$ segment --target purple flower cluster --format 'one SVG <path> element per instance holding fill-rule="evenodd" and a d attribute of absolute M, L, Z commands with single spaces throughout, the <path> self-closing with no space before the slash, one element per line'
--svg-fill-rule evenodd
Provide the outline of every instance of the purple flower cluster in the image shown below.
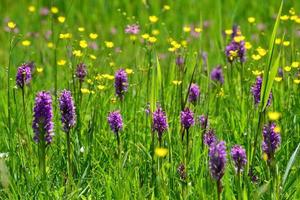
<path fill-rule="evenodd" d="M 183 112 L 182 110 L 180 116 L 182 126 L 187 130 L 192 126 L 194 125 L 194 114 L 189 108 L 185 108 Z"/>
<path fill-rule="evenodd" d="M 199 116 L 198 121 L 199 119 L 199 123 L 201 127 L 201 129 L 206 129 L 208 126 L 208 117 L 207 116 L 203 114 L 204 115 Z"/>
<path fill-rule="evenodd" d="M 77 65 L 76 73 L 76 77 L 78 78 L 80 82 L 83 82 L 87 74 L 87 68 L 85 64 L 83 63 L 81 63 Z"/>
<path fill-rule="evenodd" d="M 153 122 L 152 127 L 154 132 L 155 130 L 158 134 L 158 138 L 160 142 L 163 132 L 165 132 L 168 128 L 168 124 L 166 115 L 164 111 L 159 107 L 153 114 Z"/>
<path fill-rule="evenodd" d="M 119 69 L 115 74 L 115 82 L 114 84 L 115 88 L 115 92 L 118 97 L 122 100 L 124 98 L 124 94 L 127 90 L 128 86 L 128 80 L 126 71 L 123 69 Z"/>
<path fill-rule="evenodd" d="M 33 112 L 34 112 L 33 119 L 32 127 L 35 134 L 34 139 L 37 143 L 38 142 L 43 138 L 48 144 L 51 143 L 53 135 L 54 135 L 53 130 L 53 119 L 52 102 L 52 98 L 50 93 L 45 91 L 40 91 L 37 95 L 35 99 L 35 104 Z"/>
<path fill-rule="evenodd" d="M 74 102 L 70 91 L 66 90 L 63 90 L 61 93 L 59 100 L 60 109 L 61 113 L 61 119 L 63 127 L 63 130 L 67 133 L 69 133 L 70 129 L 75 125 L 76 121 L 76 116 Z"/>
<path fill-rule="evenodd" d="M 276 129 L 276 124 L 274 123 L 269 123 L 269 124 L 264 126 L 263 131 L 263 136 L 262 149 L 264 153 L 268 156 L 268 160 L 271 160 L 274 156 L 274 154 L 276 150 L 279 146 L 281 142 L 281 138 L 280 133 L 276 132 L 275 127 Z"/>
<path fill-rule="evenodd" d="M 232 147 L 231 152 L 231 156 L 233 160 L 235 167 L 236 170 L 239 174 L 242 170 L 243 172 L 243 169 L 247 162 L 247 158 L 245 149 L 241 146 L 240 145 L 236 145 Z"/>
<path fill-rule="evenodd" d="M 177 56 L 176 58 L 176 62 L 175 60 L 177 66 L 183 67 L 182 66 L 184 65 L 185 61 L 183 57 L 181 56 Z"/>
<path fill-rule="evenodd" d="M 115 112 L 110 112 L 108 117 L 107 119 L 111 129 L 115 134 L 118 134 L 119 131 L 122 130 L 123 126 L 123 122 L 122 117 L 119 111 L 113 111 Z"/>
<path fill-rule="evenodd" d="M 26 85 L 29 84 L 32 78 L 31 73 L 31 66 L 28 64 L 24 64 L 19 67 L 18 66 L 16 77 L 16 85 L 21 88 L 22 88 Z"/>
<path fill-rule="evenodd" d="M 257 106 L 260 102 L 261 94 L 262 81 L 263 81 L 261 77 L 259 75 L 256 79 L 256 83 L 255 84 L 251 86 L 251 91 L 253 95 L 254 99 L 255 106 L 256 104 Z M 269 106 L 271 103 L 272 97 L 272 93 L 271 91 L 267 104 Z"/>
<path fill-rule="evenodd" d="M 224 141 L 221 141 L 217 143 L 212 143 L 209 150 L 209 166 L 211 175 L 215 180 L 220 181 L 224 174 L 225 170 L 225 166 L 227 161 L 226 156 L 226 145 Z"/>
<path fill-rule="evenodd" d="M 235 37 L 241 36 L 241 34 L 240 30 L 238 26 L 234 26 L 232 30 L 233 30 L 233 32 L 231 36 L 232 39 L 230 43 L 226 46 L 225 51 L 226 56 L 229 62 L 233 62 L 235 59 L 239 59 L 240 62 L 245 62 L 246 58 L 246 53 L 245 42 L 244 40 L 238 41 L 235 40 Z"/>
<path fill-rule="evenodd" d="M 209 147 L 213 144 L 217 142 L 217 138 L 213 129 L 209 129 L 203 136 L 203 143 Z"/>
<path fill-rule="evenodd" d="M 211 80 L 219 82 L 221 84 L 225 83 L 224 82 L 224 77 L 223 72 L 221 66 L 219 66 L 215 67 L 213 70 L 212 68 L 211 75 Z"/>
<path fill-rule="evenodd" d="M 139 26 L 140 25 L 134 24 L 130 25 L 127 25 L 125 29 L 125 33 L 133 35 L 137 35 L 140 31 Z"/>
<path fill-rule="evenodd" d="M 177 171 L 179 175 L 181 180 L 185 180 L 186 178 L 186 172 L 185 165 L 182 163 L 178 166 Z"/>
<path fill-rule="evenodd" d="M 193 83 L 194 84 L 191 84 L 189 91 L 189 102 L 194 103 L 196 103 L 200 95 L 200 90 L 198 85 Z"/>

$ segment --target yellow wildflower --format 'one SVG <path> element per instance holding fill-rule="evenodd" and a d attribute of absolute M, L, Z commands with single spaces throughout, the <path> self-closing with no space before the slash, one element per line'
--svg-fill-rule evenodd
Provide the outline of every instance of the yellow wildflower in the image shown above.
<path fill-rule="evenodd" d="M 167 154 L 168 153 L 168 149 L 164 148 L 156 148 L 155 151 L 155 155 L 159 157 L 165 157 Z"/>
<path fill-rule="evenodd" d="M 198 27 L 197 27 L 193 30 L 198 33 L 202 32 L 202 28 Z"/>
<path fill-rule="evenodd" d="M 250 42 L 246 42 L 245 45 L 246 50 L 247 49 L 251 49 L 252 47 L 251 43 Z"/>
<path fill-rule="evenodd" d="M 97 58 L 95 55 L 91 54 L 90 53 L 89 57 L 94 60 L 98 59 Z"/>
<path fill-rule="evenodd" d="M 35 6 L 31 5 L 28 7 L 28 11 L 31 12 L 35 12 L 36 10 Z"/>
<path fill-rule="evenodd" d="M 255 18 L 253 17 L 248 17 L 248 22 L 250 23 L 254 23 L 255 22 Z"/>
<path fill-rule="evenodd" d="M 171 9 L 169 5 L 165 5 L 162 7 L 164 8 L 162 9 L 166 11 Z"/>
<path fill-rule="evenodd" d="M 86 48 L 88 45 L 86 40 L 81 40 L 79 43 L 80 47 L 82 48 Z"/>
<path fill-rule="evenodd" d="M 289 18 L 289 16 L 287 15 L 282 15 L 284 16 L 280 16 L 280 19 L 284 21 L 288 20 Z"/>
<path fill-rule="evenodd" d="M 160 31 L 156 29 L 154 29 L 153 31 L 152 29 L 152 34 L 155 36 L 160 34 Z"/>
<path fill-rule="evenodd" d="M 48 42 L 47 45 L 48 48 L 53 48 L 54 46 L 55 45 L 51 42 Z"/>
<path fill-rule="evenodd" d="M 256 49 L 259 55 L 261 56 L 265 56 L 267 52 L 266 50 L 261 47 L 259 47 Z"/>
<path fill-rule="evenodd" d="M 183 82 L 178 80 L 174 80 L 171 82 L 175 85 L 179 85 Z"/>
<path fill-rule="evenodd" d="M 133 74 L 134 73 L 132 69 L 126 68 L 125 70 L 127 74 Z"/>
<path fill-rule="evenodd" d="M 24 40 L 24 42 L 23 40 L 21 44 L 24 46 L 30 46 L 31 44 L 32 43 L 28 40 Z"/>
<path fill-rule="evenodd" d="M 60 16 L 57 18 L 60 23 L 64 23 L 66 19 L 64 16 Z"/>
<path fill-rule="evenodd" d="M 256 71 L 252 71 L 252 74 L 256 76 L 258 76 L 262 74 L 263 72 L 264 71 L 254 70 Z"/>
<path fill-rule="evenodd" d="M 300 82 L 300 80 L 299 79 L 295 79 L 293 82 L 296 84 L 299 84 Z"/>
<path fill-rule="evenodd" d="M 114 43 L 110 41 L 105 41 L 105 44 L 107 48 L 113 48 L 114 47 Z"/>
<path fill-rule="evenodd" d="M 285 65 L 284 70 L 287 72 L 291 71 L 291 67 L 290 66 L 286 66 Z"/>
<path fill-rule="evenodd" d="M 43 68 L 41 67 L 37 67 L 37 71 L 38 73 L 42 73 L 43 72 Z"/>
<path fill-rule="evenodd" d="M 232 29 L 228 29 L 226 30 L 225 31 L 226 36 L 227 35 L 231 35 L 233 33 Z"/>
<path fill-rule="evenodd" d="M 90 90 L 86 88 L 81 88 L 81 93 L 86 94 L 90 94 Z"/>
<path fill-rule="evenodd" d="M 152 23 L 156 23 L 158 21 L 158 17 L 153 15 L 151 16 L 149 16 L 149 21 Z"/>
<path fill-rule="evenodd" d="M 150 37 L 149 34 L 143 34 L 142 37 L 144 39 L 148 39 Z"/>
<path fill-rule="evenodd" d="M 190 32 L 191 30 L 192 29 L 188 26 L 184 26 L 183 29 L 184 32 Z"/>
<path fill-rule="evenodd" d="M 281 44 L 281 39 L 280 38 L 276 38 L 275 40 L 275 44 Z"/>
<path fill-rule="evenodd" d="M 16 24 L 14 22 L 10 21 L 7 23 L 7 25 L 10 29 L 14 29 L 16 26 Z"/>
<path fill-rule="evenodd" d="M 282 77 L 275 77 L 274 81 L 275 80 L 277 82 L 278 82 L 282 81 Z"/>
<path fill-rule="evenodd" d="M 66 64 L 66 60 L 62 59 L 61 59 L 57 61 L 57 65 L 62 66 Z"/>
<path fill-rule="evenodd" d="M 289 46 L 290 45 L 290 41 L 283 41 L 283 45 L 285 46 Z"/>
<path fill-rule="evenodd" d="M 91 39 L 96 39 L 98 36 L 98 34 L 94 33 L 90 33 L 89 36 Z"/>
<path fill-rule="evenodd" d="M 258 55 L 254 54 L 250 57 L 254 60 L 260 60 L 261 58 L 261 56 L 257 54 Z"/>
<path fill-rule="evenodd" d="M 73 52 L 72 52 L 74 56 L 79 57 L 80 57 L 84 54 L 80 51 L 82 50 L 73 50 Z"/>
<path fill-rule="evenodd" d="M 104 90 L 105 88 L 105 86 L 103 85 L 99 85 L 96 87 L 100 90 Z"/>
<path fill-rule="evenodd" d="M 268 112 L 268 116 L 269 120 L 274 121 L 278 120 L 281 116 L 282 115 L 278 112 Z"/>
<path fill-rule="evenodd" d="M 152 36 L 148 38 L 148 41 L 151 43 L 155 43 L 157 40 L 157 38 Z"/>
<path fill-rule="evenodd" d="M 83 27 L 79 27 L 78 30 L 80 32 L 84 32 L 85 30 L 85 28 Z"/>
<path fill-rule="evenodd" d="M 53 6 L 54 7 L 50 7 L 52 8 L 50 9 L 53 14 L 55 14 L 59 12 L 59 9 L 58 8 Z"/>
<path fill-rule="evenodd" d="M 292 62 L 291 66 L 294 68 L 298 68 L 299 66 L 299 62 L 294 62 L 296 61 Z"/>

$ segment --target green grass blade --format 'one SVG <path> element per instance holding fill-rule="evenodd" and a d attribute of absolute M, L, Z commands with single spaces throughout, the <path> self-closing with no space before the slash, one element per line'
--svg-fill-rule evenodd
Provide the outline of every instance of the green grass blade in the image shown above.
<path fill-rule="evenodd" d="M 284 185 L 286 181 L 289 174 L 290 170 L 296 159 L 296 157 L 299 151 L 300 147 L 300 142 L 290 158 L 286 168 L 285 171 L 282 182 L 282 185 Z"/>

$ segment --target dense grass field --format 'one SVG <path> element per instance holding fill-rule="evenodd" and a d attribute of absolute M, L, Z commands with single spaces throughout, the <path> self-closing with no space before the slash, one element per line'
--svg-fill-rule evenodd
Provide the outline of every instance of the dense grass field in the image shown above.
<path fill-rule="evenodd" d="M 229 199 L 300 199 L 300 57 L 299 53 L 300 37 L 300 2 L 296 0 L 245 1 L 241 0 L 180 0 L 176 1 L 142 0 L 120 1 L 76 0 L 23 0 L 17 1 L 1 0 L 0 7 L 0 97 L 0 199 Z"/>

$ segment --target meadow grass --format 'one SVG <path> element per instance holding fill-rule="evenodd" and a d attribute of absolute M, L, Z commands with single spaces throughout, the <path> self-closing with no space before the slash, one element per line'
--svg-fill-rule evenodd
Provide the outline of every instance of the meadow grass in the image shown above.
<path fill-rule="evenodd" d="M 300 1 L 281 1 L 272 1 L 199 0 L 181 1 L 135 0 L 130 1 L 26 0 L 14 1 L 2 0 L 0 7 L 1 24 L 0 39 L 1 43 L 0 52 L 0 128 L 1 132 L 0 143 L 0 199 L 241 199 L 300 199 L 299 177 L 300 113 L 299 78 Z M 54 135 L 51 143 L 35 142 L 32 126 L 36 94 L 41 91 L 49 91 L 52 97 Z M 223 177 L 217 181 L 212 177 L 209 165 L 211 148 L 204 144 L 203 136 L 209 129 L 213 129 L 217 139 L 226 143 L 227 160 Z M 231 64 L 225 54 L 225 48 L 231 41 L 230 32 L 234 24 L 239 26 L 247 46 L 245 63 L 235 60 Z M 76 109 L 76 125 L 66 134 L 62 127 L 59 96 L 64 88 L 71 91 Z M 262 152 L 263 126 L 275 121 L 277 128 L 275 132 L 280 132 L 281 142 L 275 153 L 268 157 Z M 22 88 L 16 85 L 16 77 L 18 66 L 34 61 L 31 82 Z M 246 150 L 247 162 L 243 171 L 237 173 L 230 152 L 232 147 L 237 144 Z M 152 114 L 161 107 L 167 116 L 168 129 L 162 133 L 161 143 L 158 139 Z M 122 99 L 116 94 L 114 84 L 116 71 L 123 68 L 128 76 L 127 91 Z M 118 133 L 120 143 L 108 122 L 108 115 L 113 111 L 120 111 L 124 125 Z M 180 114 L 187 106 L 194 114 L 194 125 L 189 128 L 182 127 Z M 260 103 L 255 105 L 251 89 L 258 75 L 263 78 Z M 200 86 L 200 97 L 194 104 L 189 101 L 189 93 L 192 82 Z M 75 76 L 78 63 L 84 63 L 87 67 L 87 75 L 82 82 Z M 211 73 L 219 64 L 224 74 L 224 83 L 212 80 Z M 125 34 L 125 27 L 137 23 L 141 31 L 136 35 Z M 199 115 L 208 116 L 208 122 L 203 129 L 199 123 Z M 177 170 L 181 164 L 185 167 L 181 175 Z M 273 100 L 267 106 L 270 92 Z M 278 72 L 279 68 L 283 70 L 283 77 Z M 154 20 L 148 16 L 156 16 L 158 21 Z M 179 58 L 185 60 L 181 64 Z"/>

